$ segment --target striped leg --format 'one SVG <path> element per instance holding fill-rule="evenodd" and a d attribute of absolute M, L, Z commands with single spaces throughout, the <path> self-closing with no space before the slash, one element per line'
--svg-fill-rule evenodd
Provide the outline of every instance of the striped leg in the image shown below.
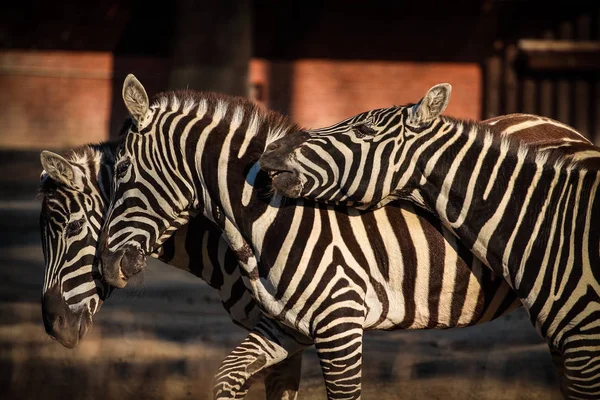
<path fill-rule="evenodd" d="M 563 353 L 564 363 L 565 381 L 567 385 L 565 397 L 569 399 L 600 399 L 600 336 L 591 334 L 588 338 L 581 335 L 575 340 L 569 341 Z"/>
<path fill-rule="evenodd" d="M 267 400 L 296 400 L 300 381 L 303 351 L 301 350 L 280 363 L 267 369 L 267 375 L 265 378 L 266 394 Z"/>
<path fill-rule="evenodd" d="M 215 399 L 240 399 L 245 396 L 250 386 L 249 379 L 258 373 L 285 360 L 290 356 L 303 349 L 306 345 L 301 344 L 288 334 L 275 322 L 264 316 L 257 325 L 241 344 L 236 347 L 223 361 L 214 379 L 213 391 Z"/>
<path fill-rule="evenodd" d="M 348 308 L 343 310 L 339 309 L 316 324 L 315 345 L 324 376 L 328 399 L 360 399 L 361 393 L 362 347 L 364 312 L 359 309 Z M 345 315 L 340 319 L 339 315 Z"/>

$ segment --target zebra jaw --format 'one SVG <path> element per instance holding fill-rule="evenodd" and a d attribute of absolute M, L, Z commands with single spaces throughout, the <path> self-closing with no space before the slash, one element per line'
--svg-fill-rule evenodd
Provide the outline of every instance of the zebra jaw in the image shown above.
<path fill-rule="evenodd" d="M 295 131 L 269 144 L 261 156 L 259 162 L 261 169 L 267 172 L 272 181 L 272 185 L 276 192 L 290 198 L 298 198 L 303 187 L 303 183 L 301 178 L 294 168 L 290 167 L 290 162 L 293 160 L 291 155 L 296 148 L 310 138 L 309 133 L 302 131 Z"/>

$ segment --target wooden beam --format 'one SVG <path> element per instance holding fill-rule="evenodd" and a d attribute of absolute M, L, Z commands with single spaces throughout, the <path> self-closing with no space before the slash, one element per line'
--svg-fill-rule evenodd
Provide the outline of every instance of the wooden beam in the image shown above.
<path fill-rule="evenodd" d="M 251 28 L 251 2 L 247 0 L 235 0 L 207 2 L 199 2 L 184 0 L 174 1 L 176 12 L 176 27 L 172 37 L 171 60 L 171 71 L 169 79 L 169 88 L 176 89 L 188 88 L 196 90 L 211 91 L 234 95 L 247 96 L 249 92 L 248 69 L 252 53 Z"/>
<path fill-rule="evenodd" d="M 600 69 L 600 41 L 543 40 L 533 39 L 522 39 L 517 44 L 520 55 L 529 69 L 536 70 L 560 70 L 575 71 Z"/>
<path fill-rule="evenodd" d="M 500 88 L 501 82 L 502 62 L 499 56 L 494 55 L 486 60 L 486 102 L 485 119 L 491 118 L 500 115 Z"/>
<path fill-rule="evenodd" d="M 504 108 L 503 113 L 507 114 L 519 112 L 518 99 L 518 94 L 519 84 L 517 74 L 515 70 L 515 62 L 518 53 L 516 45 L 512 44 L 506 47 L 504 61 Z"/>

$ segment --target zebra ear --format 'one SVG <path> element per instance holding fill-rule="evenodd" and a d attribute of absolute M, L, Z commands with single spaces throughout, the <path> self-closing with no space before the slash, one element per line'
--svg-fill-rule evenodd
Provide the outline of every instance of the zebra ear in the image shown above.
<path fill-rule="evenodd" d="M 41 163 L 47 175 L 54 180 L 70 187 L 75 187 L 75 175 L 73 167 L 66 159 L 59 155 L 49 151 L 42 151 L 40 156 Z"/>
<path fill-rule="evenodd" d="M 149 99 L 143 86 L 133 74 L 128 74 L 124 82 L 122 92 L 122 97 L 130 115 L 138 126 L 142 120 L 149 108 Z"/>
<path fill-rule="evenodd" d="M 446 108 L 448 106 L 452 89 L 451 85 L 447 83 L 442 83 L 432 87 L 420 101 L 420 102 L 413 107 L 413 120 L 417 126 L 428 123 L 440 116 Z"/>

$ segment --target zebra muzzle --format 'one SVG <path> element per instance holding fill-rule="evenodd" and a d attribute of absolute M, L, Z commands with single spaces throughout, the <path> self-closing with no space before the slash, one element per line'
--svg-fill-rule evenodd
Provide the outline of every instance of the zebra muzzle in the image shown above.
<path fill-rule="evenodd" d="M 302 185 L 299 177 L 296 173 L 289 171 L 277 171 L 272 177 L 272 185 L 275 190 L 281 194 L 286 197 L 293 198 L 298 198 L 302 189 Z"/>
<path fill-rule="evenodd" d="M 87 333 L 91 329 L 93 322 L 92 314 L 86 306 L 78 311 L 71 310 L 62 296 L 61 292 L 57 284 L 46 292 L 42 298 L 42 317 L 46 333 L 52 338 L 68 348 L 74 348 Z"/>
<path fill-rule="evenodd" d="M 266 171 L 268 175 L 271 179 L 272 185 L 275 191 L 286 197 L 293 198 L 298 198 L 302 189 L 302 183 L 299 175 L 295 169 L 290 164 L 291 155 L 296 148 L 307 140 L 310 136 L 307 132 L 294 132 L 270 144 L 267 147 L 259 159 L 259 163 L 262 170 Z"/>
<path fill-rule="evenodd" d="M 128 279 L 136 275 L 140 272 L 145 269 L 147 263 L 145 255 L 140 249 L 133 247 L 127 247 L 118 250 L 115 252 L 105 251 L 102 256 L 101 261 L 101 266 L 103 278 L 108 284 L 117 288 L 122 288 L 126 286 Z"/>
<path fill-rule="evenodd" d="M 269 154 L 263 156 L 260 161 L 261 168 L 266 171 L 271 181 L 272 186 L 276 191 L 284 196 L 292 198 L 296 198 L 298 197 L 302 187 L 298 174 L 288 168 L 287 165 L 269 157 Z"/>

